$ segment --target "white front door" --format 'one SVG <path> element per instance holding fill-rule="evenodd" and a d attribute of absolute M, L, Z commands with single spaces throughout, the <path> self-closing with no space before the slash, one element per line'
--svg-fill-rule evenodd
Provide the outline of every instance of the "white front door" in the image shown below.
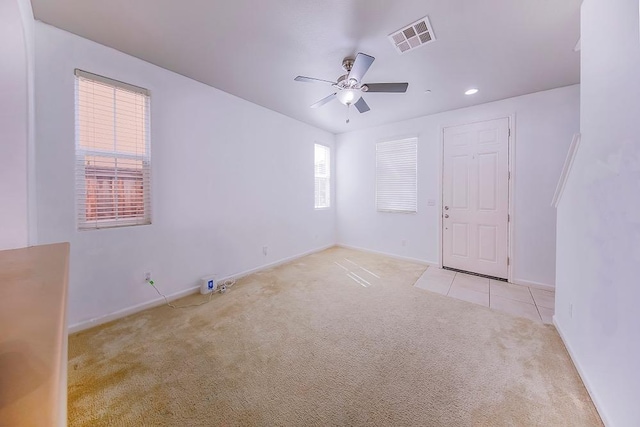
<path fill-rule="evenodd" d="M 509 118 L 494 120 L 453 127 L 445 128 L 444 132 L 443 163 L 443 202 L 442 206 L 443 224 L 443 266 L 505 279 L 508 279 L 508 219 L 509 193 L 508 189 L 509 171 Z"/>

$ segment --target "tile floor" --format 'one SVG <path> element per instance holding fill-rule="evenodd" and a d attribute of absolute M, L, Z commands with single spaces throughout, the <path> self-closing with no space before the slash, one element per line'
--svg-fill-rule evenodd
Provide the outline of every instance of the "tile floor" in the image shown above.
<path fill-rule="evenodd" d="M 413 285 L 419 288 L 484 306 L 535 321 L 550 324 L 554 313 L 554 305 L 555 295 L 553 291 L 546 290 L 513 284 L 438 268 L 430 266 Z"/>

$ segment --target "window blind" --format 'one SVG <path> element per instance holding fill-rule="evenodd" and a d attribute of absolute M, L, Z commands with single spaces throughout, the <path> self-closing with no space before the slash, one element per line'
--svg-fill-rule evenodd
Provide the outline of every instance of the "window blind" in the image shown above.
<path fill-rule="evenodd" d="M 330 162 L 330 147 L 318 144 L 315 144 L 315 207 L 316 209 L 329 208 L 331 196 L 330 191 L 330 171 L 331 167 Z"/>
<path fill-rule="evenodd" d="M 146 224 L 151 224 L 151 212 L 149 114 L 149 92 L 145 89 L 76 69 L 76 197 L 78 229 L 83 230 Z"/>
<path fill-rule="evenodd" d="M 410 138 L 401 140 L 376 143 L 376 202 L 377 210 L 383 212 L 400 212 L 408 213 L 417 212 L 417 138 Z"/>

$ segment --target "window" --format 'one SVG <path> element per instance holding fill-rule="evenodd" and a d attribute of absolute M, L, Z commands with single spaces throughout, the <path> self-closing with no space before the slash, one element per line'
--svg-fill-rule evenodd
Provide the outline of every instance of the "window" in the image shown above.
<path fill-rule="evenodd" d="M 315 145 L 315 209 L 330 208 L 330 201 L 331 197 L 330 192 L 330 148 L 327 146 L 316 144 Z"/>
<path fill-rule="evenodd" d="M 76 194 L 78 229 L 83 230 L 146 224 L 151 224 L 150 199 L 150 152 L 149 129 L 149 94 L 147 90 L 76 69 Z"/>
<path fill-rule="evenodd" d="M 389 212 L 411 213 L 417 211 L 417 138 L 411 138 L 396 141 L 382 142 L 376 144 L 376 205 L 378 211 Z"/>

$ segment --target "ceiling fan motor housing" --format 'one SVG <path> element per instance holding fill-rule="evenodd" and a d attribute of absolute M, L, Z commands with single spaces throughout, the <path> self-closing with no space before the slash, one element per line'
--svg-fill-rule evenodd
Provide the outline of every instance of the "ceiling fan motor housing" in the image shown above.
<path fill-rule="evenodd" d="M 343 69 L 349 73 L 351 70 L 353 66 L 354 62 L 354 58 L 346 57 L 348 58 L 344 58 L 342 64 Z"/>

